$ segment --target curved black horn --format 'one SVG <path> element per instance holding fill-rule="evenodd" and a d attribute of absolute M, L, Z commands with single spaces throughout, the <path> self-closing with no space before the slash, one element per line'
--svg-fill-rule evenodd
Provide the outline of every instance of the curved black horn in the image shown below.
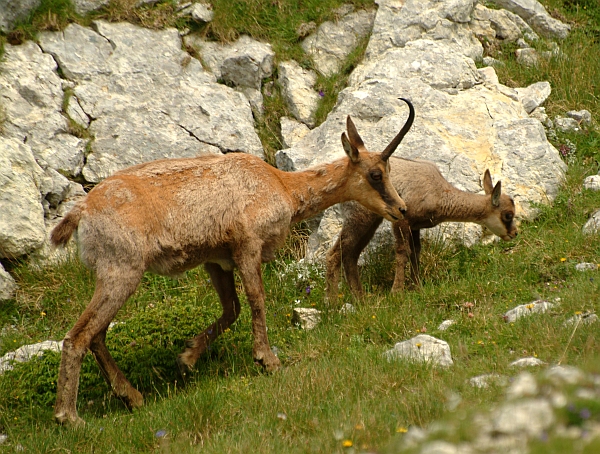
<path fill-rule="evenodd" d="M 411 102 L 407 99 L 403 98 L 398 98 L 406 102 L 410 110 L 408 118 L 405 124 L 397 135 L 389 144 L 382 153 L 382 160 L 387 161 L 391 155 L 396 149 L 413 124 L 415 113 L 414 108 Z"/>

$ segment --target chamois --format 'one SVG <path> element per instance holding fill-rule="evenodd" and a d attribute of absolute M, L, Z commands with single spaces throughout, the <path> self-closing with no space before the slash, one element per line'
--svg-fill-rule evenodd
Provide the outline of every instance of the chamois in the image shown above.
<path fill-rule="evenodd" d="M 99 184 L 63 218 L 50 234 L 53 245 L 65 245 L 76 230 L 81 261 L 96 274 L 95 292 L 90 302 L 64 340 L 58 379 L 54 417 L 59 423 L 78 424 L 83 422 L 77 414 L 76 403 L 82 361 L 88 349 L 92 352 L 104 377 L 116 395 L 132 408 L 142 406 L 143 398 L 122 373 L 106 347 L 105 340 L 109 323 L 136 289 L 145 271 L 166 275 L 178 275 L 203 263 L 219 296 L 223 311 L 221 317 L 203 332 L 190 340 L 178 360 L 181 366 L 192 367 L 211 342 L 236 320 L 240 312 L 240 303 L 235 286 L 233 269 L 238 269 L 252 314 L 253 358 L 268 371 L 276 371 L 281 363 L 270 348 L 267 336 L 261 263 L 272 260 L 275 252 L 284 242 L 291 224 L 313 216 L 335 203 L 355 200 L 387 219 L 395 221 L 401 218 L 407 207 L 389 180 L 389 158 L 408 130 L 415 114 L 412 106 L 407 100 L 410 110 L 409 118 L 399 133 L 382 153 L 368 152 L 351 119 L 347 117 L 347 131 L 341 137 L 346 156 L 331 163 L 318 165 L 302 172 L 283 172 L 251 155 L 236 153 L 154 161 L 141 164 L 119 171 Z"/>
<path fill-rule="evenodd" d="M 392 291 L 396 292 L 404 288 L 405 268 L 410 256 L 411 268 L 411 280 L 414 285 L 419 285 L 419 262 L 421 247 L 420 230 L 433 227 L 445 221 L 464 222 L 473 222 L 484 226 L 507 242 L 518 234 L 515 222 L 515 205 L 511 197 L 501 193 L 501 181 L 493 186 L 489 170 L 486 170 L 483 179 L 484 195 L 465 192 L 454 187 L 444 178 L 435 164 L 427 161 L 418 161 L 395 157 L 391 161 L 391 171 L 390 176 L 392 183 L 407 205 L 407 210 L 403 219 L 393 222 L 392 227 L 395 238 L 396 271 Z M 359 278 L 358 261 L 360 254 L 370 241 L 383 219 L 380 215 L 369 211 L 354 202 L 347 202 L 345 206 L 346 210 L 346 217 L 338 239 L 327 253 L 326 265 L 327 296 L 330 302 L 336 301 L 342 263 L 348 285 L 354 295 L 361 295 L 363 291 Z"/>

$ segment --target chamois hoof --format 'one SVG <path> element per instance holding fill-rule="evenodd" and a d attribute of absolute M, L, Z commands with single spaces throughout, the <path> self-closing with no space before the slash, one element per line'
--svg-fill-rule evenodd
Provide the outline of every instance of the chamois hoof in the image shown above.
<path fill-rule="evenodd" d="M 263 367 L 264 370 L 268 373 L 276 372 L 280 368 L 281 364 L 279 359 L 273 353 L 269 351 L 269 353 L 265 355 L 255 355 L 254 358 L 255 362 Z"/>
<path fill-rule="evenodd" d="M 80 418 L 77 414 L 71 414 L 64 412 L 59 412 L 54 414 L 55 421 L 61 425 L 72 427 L 82 427 L 86 424 L 84 420 Z"/>
<path fill-rule="evenodd" d="M 177 356 L 177 363 L 180 371 L 183 375 L 187 372 L 192 370 L 195 364 L 196 360 L 193 355 L 189 350 L 187 350 Z"/>
<path fill-rule="evenodd" d="M 139 408 L 143 406 L 143 402 L 144 400 L 142 394 L 138 391 L 134 389 L 132 389 L 132 391 L 129 395 L 124 397 L 126 404 L 130 409 Z"/>

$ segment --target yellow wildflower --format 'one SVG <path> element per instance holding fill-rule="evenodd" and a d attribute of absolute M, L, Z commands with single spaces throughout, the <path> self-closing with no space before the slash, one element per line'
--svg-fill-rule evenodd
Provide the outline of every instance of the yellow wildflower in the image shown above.
<path fill-rule="evenodd" d="M 567 259 L 563 257 L 561 258 L 560 259 L 561 262 L 565 262 Z"/>
<path fill-rule="evenodd" d="M 407 428 L 403 427 L 398 427 L 396 430 L 397 433 L 406 433 L 408 432 Z"/>
<path fill-rule="evenodd" d="M 345 448 L 351 447 L 353 446 L 353 442 L 350 440 L 344 440 L 343 443 L 343 447 L 347 447 Z"/>

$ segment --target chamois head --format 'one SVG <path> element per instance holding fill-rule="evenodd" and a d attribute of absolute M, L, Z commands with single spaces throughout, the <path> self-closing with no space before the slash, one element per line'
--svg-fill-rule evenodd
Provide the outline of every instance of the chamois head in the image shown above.
<path fill-rule="evenodd" d="M 501 183 L 499 180 L 494 187 L 489 170 L 486 170 L 483 179 L 483 183 L 485 194 L 490 196 L 490 203 L 488 215 L 483 219 L 482 224 L 495 234 L 504 240 L 509 241 L 517 236 L 517 227 L 515 221 L 515 205 L 513 199 L 506 195 L 501 193 Z"/>
<path fill-rule="evenodd" d="M 393 222 L 401 218 L 406 211 L 406 206 L 404 202 L 398 195 L 389 178 L 390 167 L 389 158 L 410 128 L 414 119 L 414 108 L 408 100 L 401 98 L 408 104 L 410 111 L 408 119 L 399 133 L 390 143 L 382 153 L 372 153 L 368 152 L 349 115 L 347 119 L 347 133 L 342 133 L 341 139 L 345 151 L 350 159 L 353 166 L 359 166 L 359 171 L 355 172 L 349 188 L 354 194 L 354 198 L 367 208 Z"/>

